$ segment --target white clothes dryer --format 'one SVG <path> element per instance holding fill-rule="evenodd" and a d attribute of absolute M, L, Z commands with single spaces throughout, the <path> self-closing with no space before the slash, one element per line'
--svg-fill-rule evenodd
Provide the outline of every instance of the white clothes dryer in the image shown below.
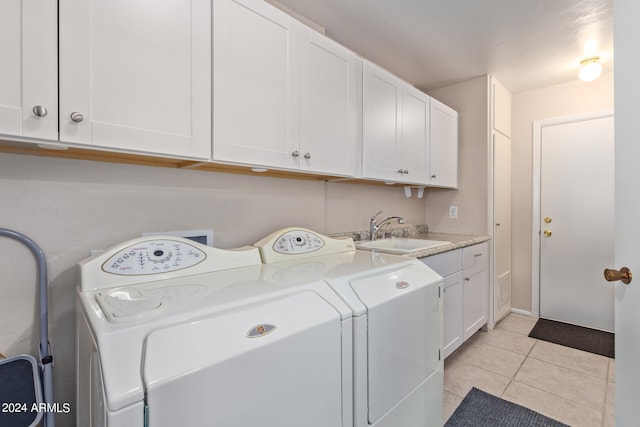
<path fill-rule="evenodd" d="M 263 262 L 279 268 L 279 282 L 322 279 L 328 283 L 350 307 L 353 317 L 353 349 L 354 427 L 424 427 L 441 426 L 443 422 L 443 326 L 442 277 L 416 259 L 367 251 L 354 250 L 352 238 L 346 239 L 352 245 L 344 245 L 344 240 L 328 238 L 307 229 L 294 227 L 278 231 L 253 245 L 260 249 Z"/>
<path fill-rule="evenodd" d="M 297 277 L 292 269 L 286 274 L 291 280 L 278 280 L 280 270 L 262 264 L 257 249 L 219 250 L 177 237 L 157 236 L 128 241 L 80 263 L 81 280 L 77 295 L 77 425 L 85 427 L 166 427 L 189 426 L 244 427 L 350 427 L 353 421 L 352 380 L 352 314 L 346 303 L 324 282 Z"/>

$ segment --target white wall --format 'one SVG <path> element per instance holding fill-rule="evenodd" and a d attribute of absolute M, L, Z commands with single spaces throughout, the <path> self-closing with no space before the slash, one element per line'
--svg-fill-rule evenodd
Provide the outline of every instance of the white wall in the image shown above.
<path fill-rule="evenodd" d="M 607 73 L 594 82 L 587 83 L 576 81 L 516 94 L 513 96 L 512 111 L 512 272 L 512 307 L 531 312 L 531 294 L 532 196 L 532 146 L 532 126 L 534 121 L 569 115 L 585 113 L 613 108 L 613 73 Z"/>
<path fill-rule="evenodd" d="M 453 108 L 459 113 L 459 129 L 458 190 L 441 190 L 429 189 L 426 194 L 426 209 L 427 221 L 432 231 L 450 233 L 487 234 L 488 196 L 488 94 L 488 77 L 486 75 L 429 92 L 430 95 Z M 458 219 L 448 219 L 448 209 L 450 205 L 458 205 Z"/>
<path fill-rule="evenodd" d="M 55 358 L 54 377 L 55 401 L 75 403 L 75 331 L 75 288 L 77 284 L 77 262 L 88 256 L 91 249 L 101 249 L 138 236 L 141 232 L 192 229 L 214 229 L 214 246 L 225 248 L 249 245 L 279 228 L 295 225 L 307 227 L 322 233 L 330 233 L 368 229 L 369 216 L 383 209 L 386 215 L 404 216 L 407 224 L 424 224 L 425 199 L 405 198 L 402 188 L 358 184 L 332 183 L 239 175 L 6 154 L 0 154 L 0 226 L 22 232 L 36 241 L 43 248 L 48 261 L 50 285 L 50 332 Z M 37 342 L 35 275 L 33 258 L 29 251 L 13 240 L 0 237 L 0 352 L 9 355 L 33 351 Z M 74 414 L 58 417 L 58 427 L 74 426 Z"/>

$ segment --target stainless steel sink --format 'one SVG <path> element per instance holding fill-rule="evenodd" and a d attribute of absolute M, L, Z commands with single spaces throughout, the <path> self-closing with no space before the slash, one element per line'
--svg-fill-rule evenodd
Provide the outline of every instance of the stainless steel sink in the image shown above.
<path fill-rule="evenodd" d="M 450 244 L 452 242 L 446 241 L 430 240 L 407 238 L 390 238 L 371 241 L 365 241 L 355 242 L 357 248 L 367 250 L 377 250 L 386 252 L 404 254 Z"/>

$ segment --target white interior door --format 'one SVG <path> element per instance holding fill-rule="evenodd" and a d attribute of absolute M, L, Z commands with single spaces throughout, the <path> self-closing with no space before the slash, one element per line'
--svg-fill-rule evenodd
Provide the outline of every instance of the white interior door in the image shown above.
<path fill-rule="evenodd" d="M 613 116 L 609 114 L 549 123 L 541 127 L 540 187 L 540 317 L 607 331 L 614 331 L 614 307 L 612 286 L 603 285 L 602 272 L 606 266 L 613 265 L 614 258 L 614 158 L 613 139 L 614 135 Z"/>
<path fill-rule="evenodd" d="M 640 157 L 640 146 L 638 142 L 638 118 L 640 114 L 638 99 L 640 92 L 640 81 L 637 77 L 637 70 L 640 65 L 640 58 L 637 54 L 637 41 L 640 37 L 640 28 L 637 21 L 640 16 L 640 2 L 630 1 L 616 1 L 614 11 L 616 73 L 615 78 L 615 153 L 615 176 L 616 180 L 615 197 L 615 264 L 607 267 L 612 268 L 629 267 L 636 276 L 628 286 L 619 281 L 615 285 L 616 379 L 615 401 L 616 413 L 616 426 L 630 426 L 637 425 L 640 414 L 640 405 L 638 405 L 638 393 L 640 389 L 640 370 L 638 363 L 640 355 L 640 280 L 637 275 L 640 271 L 640 221 L 638 221 L 638 211 L 640 207 L 640 169 L 637 162 Z"/>
<path fill-rule="evenodd" d="M 509 313 L 511 309 L 511 139 L 497 132 L 493 134 L 494 172 L 494 255 L 496 286 L 495 291 L 495 321 L 497 322 Z"/>

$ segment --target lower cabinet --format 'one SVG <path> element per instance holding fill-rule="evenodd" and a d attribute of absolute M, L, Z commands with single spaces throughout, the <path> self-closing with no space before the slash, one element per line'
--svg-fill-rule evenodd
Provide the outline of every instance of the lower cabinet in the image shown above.
<path fill-rule="evenodd" d="M 443 345 L 445 358 L 458 347 L 461 345 L 464 340 L 462 332 L 463 330 L 463 321 L 464 313 L 462 301 L 463 301 L 463 272 L 458 272 L 444 278 L 444 347 Z"/>
<path fill-rule="evenodd" d="M 488 322 L 488 243 L 482 243 L 424 258 L 420 260 L 444 278 L 444 354 L 445 358 Z"/>

